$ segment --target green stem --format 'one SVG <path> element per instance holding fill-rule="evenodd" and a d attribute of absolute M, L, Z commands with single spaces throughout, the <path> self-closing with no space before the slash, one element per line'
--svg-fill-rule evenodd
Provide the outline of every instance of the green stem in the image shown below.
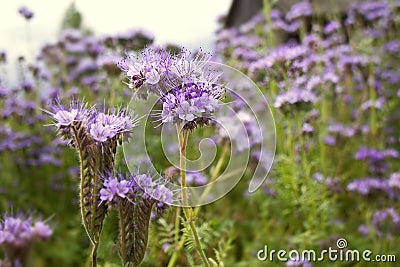
<path fill-rule="evenodd" d="M 270 0 L 263 0 L 263 4 L 264 14 L 268 27 L 267 38 L 267 46 L 268 48 L 272 48 L 273 47 L 275 42 L 273 33 L 272 29 L 272 25 L 271 14 L 272 4 Z"/>
<path fill-rule="evenodd" d="M 227 154 L 229 150 L 229 145 L 230 144 L 226 143 L 219 159 L 216 166 L 212 170 L 210 182 L 211 183 L 217 179 L 220 172 L 223 166 L 224 161 Z M 171 267 L 175 266 L 177 260 L 179 255 L 183 248 L 186 241 L 186 236 L 182 236 L 179 242 L 179 243 L 170 259 L 167 267 Z M 201 203 L 208 194 L 212 187 L 210 184 L 202 194 L 200 198 Z M 197 206 L 194 212 L 194 216 L 196 217 L 200 211 L 202 206 Z M 179 212 L 179 213 L 176 214 L 180 214 L 180 206 L 179 208 L 178 206 Z M 175 244 L 179 241 L 175 239 Z M 175 228 L 177 229 L 178 228 L 179 230 L 179 226 Z M 179 219 L 178 222 L 179 224 Z"/>
<path fill-rule="evenodd" d="M 179 240 L 180 225 L 180 221 L 181 207 L 177 207 L 176 210 L 175 227 L 175 232 L 174 243 L 177 244 L 178 244 Z"/>
<path fill-rule="evenodd" d="M 190 132 L 186 130 L 182 129 L 178 129 L 179 142 L 180 146 L 180 158 L 181 180 L 181 184 L 183 199 L 183 209 L 187 223 L 189 224 L 193 237 L 194 237 L 195 247 L 201 258 L 204 266 L 210 267 L 208 260 L 202 248 L 200 240 L 196 228 L 194 224 L 194 216 L 192 208 L 188 206 L 187 192 L 186 183 L 186 150 L 189 133 Z"/>
<path fill-rule="evenodd" d="M 98 243 L 94 243 L 93 245 L 92 254 L 92 267 L 97 267 L 97 255 Z"/>

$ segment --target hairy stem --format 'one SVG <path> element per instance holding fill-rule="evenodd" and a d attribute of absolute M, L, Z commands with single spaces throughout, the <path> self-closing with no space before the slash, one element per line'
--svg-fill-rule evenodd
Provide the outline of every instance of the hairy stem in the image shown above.
<path fill-rule="evenodd" d="M 216 165 L 212 170 L 210 179 L 210 183 L 211 183 L 217 179 L 219 174 L 221 170 L 227 154 L 229 150 L 229 146 L 228 143 L 226 143 L 223 150 L 221 155 Z M 168 266 L 168 267 L 172 267 L 175 266 L 177 260 L 183 248 L 186 241 L 186 236 L 182 236 L 176 248 L 169 261 Z M 207 196 L 213 185 L 209 185 L 203 193 L 200 198 L 202 200 Z M 197 206 L 194 212 L 194 216 L 197 216 L 200 211 L 202 206 Z M 180 206 L 179 208 L 178 206 L 179 212 L 179 213 L 176 214 L 180 214 Z M 174 243 L 178 243 L 177 239 Z M 179 230 L 179 225 L 178 228 Z"/>
<path fill-rule="evenodd" d="M 189 131 L 185 130 L 180 131 L 178 128 L 179 143 L 180 147 L 180 158 L 181 180 L 181 184 L 183 199 L 183 209 L 185 216 L 186 220 L 189 225 L 194 239 L 195 247 L 201 258 L 204 265 L 205 266 L 209 267 L 210 265 L 206 256 L 202 248 L 200 240 L 194 222 L 194 214 L 192 208 L 188 206 L 187 192 L 186 183 L 186 150 L 189 133 Z"/>
<path fill-rule="evenodd" d="M 97 267 L 97 255 L 98 243 L 94 243 L 93 245 L 92 254 L 92 267 Z"/>

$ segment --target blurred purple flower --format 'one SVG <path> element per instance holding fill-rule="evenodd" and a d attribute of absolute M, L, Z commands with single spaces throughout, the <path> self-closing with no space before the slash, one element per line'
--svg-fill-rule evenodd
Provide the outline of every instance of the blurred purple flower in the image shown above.
<path fill-rule="evenodd" d="M 347 190 L 352 192 L 354 191 L 359 193 L 363 195 L 366 195 L 370 193 L 374 190 L 381 190 L 387 193 L 390 189 L 387 180 L 384 180 L 380 178 L 365 178 L 363 179 L 358 179 L 351 182 L 347 185 Z"/>
<path fill-rule="evenodd" d="M 18 11 L 20 15 L 22 15 L 25 19 L 29 21 L 29 20 L 33 18 L 34 14 L 31 10 L 26 7 L 21 7 Z"/>
<path fill-rule="evenodd" d="M 294 4 L 286 15 L 286 19 L 290 21 L 302 17 L 311 16 L 313 13 L 312 7 L 309 1 L 305 0 L 304 1 Z"/>

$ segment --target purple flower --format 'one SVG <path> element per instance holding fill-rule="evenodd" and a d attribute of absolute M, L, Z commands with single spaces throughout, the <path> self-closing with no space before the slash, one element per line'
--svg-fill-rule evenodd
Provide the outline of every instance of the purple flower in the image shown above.
<path fill-rule="evenodd" d="M 390 187 L 400 189 L 400 173 L 392 173 L 389 179 L 388 184 Z"/>
<path fill-rule="evenodd" d="M 217 85 L 208 83 L 198 82 L 188 82 L 190 83 L 183 84 L 174 88 L 169 92 L 162 96 L 163 108 L 161 114 L 162 122 L 184 123 L 185 127 L 189 128 L 193 128 L 199 125 L 207 124 L 211 118 L 214 111 L 218 104 L 218 100 L 223 94 L 222 88 Z"/>
<path fill-rule="evenodd" d="M 336 134 L 343 137 L 349 138 L 354 136 L 356 132 L 356 131 L 353 127 L 344 125 L 339 123 L 335 123 L 328 126 L 328 131 L 331 133 Z"/>
<path fill-rule="evenodd" d="M 370 231 L 370 230 L 367 225 L 363 225 L 365 224 L 361 225 L 358 227 L 358 230 L 362 235 L 367 236 L 369 235 Z"/>
<path fill-rule="evenodd" d="M 264 70 L 270 68 L 276 64 L 280 64 L 283 65 L 288 62 L 291 62 L 300 57 L 306 54 L 307 48 L 301 45 L 283 45 L 278 47 L 273 50 L 265 57 L 258 60 L 251 64 L 250 63 L 250 68 L 249 72 L 253 72 L 259 70 Z"/>
<path fill-rule="evenodd" d="M 400 232 L 400 216 L 397 212 L 393 207 L 383 209 L 375 212 L 372 219 L 372 223 L 376 229 L 378 235 L 381 235 L 386 234 L 387 238 L 392 238 L 392 234 L 393 235 L 397 236 Z"/>
<path fill-rule="evenodd" d="M 386 102 L 385 98 L 381 97 L 377 99 L 373 101 L 374 100 L 368 100 L 361 105 L 361 110 L 364 111 L 373 107 L 374 108 L 378 109 L 382 109 L 384 106 Z"/>
<path fill-rule="evenodd" d="M 122 175 L 119 175 L 118 178 L 111 176 L 110 176 L 104 180 L 104 186 L 105 187 L 100 190 L 100 197 L 101 201 L 105 201 L 110 203 L 115 202 L 117 202 L 119 198 L 123 199 L 128 197 L 128 193 L 132 190 L 132 184 L 130 180 L 126 180 Z"/>
<path fill-rule="evenodd" d="M 304 123 L 302 127 L 302 130 L 301 130 L 303 134 L 307 134 L 315 132 L 314 131 L 314 127 L 308 123 Z"/>
<path fill-rule="evenodd" d="M 294 4 L 286 15 L 286 19 L 290 21 L 301 17 L 310 16 L 314 13 L 313 12 L 311 4 L 307 1 L 304 1 Z"/>
<path fill-rule="evenodd" d="M 332 21 L 330 22 L 325 26 L 323 30 L 324 34 L 329 35 L 335 32 L 339 29 L 341 28 L 341 26 L 340 22 L 336 21 Z"/>
<path fill-rule="evenodd" d="M 362 146 L 358 151 L 354 157 L 358 160 L 363 160 L 367 161 L 370 165 L 370 171 L 373 173 L 383 173 L 387 170 L 388 166 L 387 158 L 388 159 L 393 158 L 397 158 L 398 154 L 397 150 L 393 149 L 385 149 L 381 150 L 369 148 Z"/>
<path fill-rule="evenodd" d="M 399 215 L 394 208 L 386 208 L 388 209 L 379 210 L 375 212 L 372 221 L 372 223 L 376 226 L 380 225 L 383 222 L 388 219 L 389 219 L 395 224 L 396 224 L 400 225 L 400 217 Z"/>
<path fill-rule="evenodd" d="M 150 193 L 155 185 L 155 184 L 152 179 L 152 177 L 146 174 L 139 174 L 133 177 L 136 183 L 144 192 L 149 193 Z"/>
<path fill-rule="evenodd" d="M 48 225 L 41 221 L 36 221 L 33 226 L 31 218 L 24 219 L 21 217 L 10 217 L 6 216 L 3 223 L 0 223 L 0 244 L 11 249 L 12 248 L 16 249 L 17 248 L 27 247 L 37 238 L 44 240 L 47 240 L 52 234 L 52 230 Z"/>
<path fill-rule="evenodd" d="M 0 244 L 10 244 L 17 247 L 22 246 L 27 246 L 32 240 L 33 235 L 31 225 L 31 219 L 23 219 L 21 218 L 5 217 L 3 225 L 0 225 Z"/>
<path fill-rule="evenodd" d="M 33 18 L 34 14 L 31 10 L 26 7 L 21 7 L 18 11 L 20 15 L 22 15 L 25 19 L 29 21 L 29 20 Z"/>
<path fill-rule="evenodd" d="M 107 125 L 105 125 L 100 122 L 95 122 L 97 123 L 92 123 L 90 127 L 90 133 L 93 138 L 94 139 L 99 142 L 103 142 L 107 141 L 107 139 L 112 137 L 116 135 L 112 133 L 111 128 Z"/>
<path fill-rule="evenodd" d="M 366 178 L 364 179 L 359 179 L 355 180 L 347 185 L 347 190 L 352 192 L 354 191 L 359 193 L 363 195 L 366 195 L 370 193 L 374 190 L 381 190 L 387 193 L 389 189 L 388 182 L 379 178 Z"/>
<path fill-rule="evenodd" d="M 329 177 L 324 177 L 322 173 L 318 172 L 313 175 L 313 178 L 317 181 L 321 183 L 325 183 L 328 188 L 333 191 L 337 192 L 341 192 L 340 183 L 338 178 L 336 177 L 333 178 Z"/>
<path fill-rule="evenodd" d="M 55 113 L 53 117 L 56 121 L 56 126 L 60 127 L 61 126 L 69 126 L 73 123 L 77 116 L 78 112 L 78 110 L 77 109 L 73 109 L 69 111 L 65 110 L 60 110 L 56 113 Z"/>
<path fill-rule="evenodd" d="M 308 267 L 312 267 L 312 264 L 308 261 L 306 260 L 308 259 L 302 259 L 298 258 L 300 259 L 290 259 L 286 262 L 286 266 L 295 266 Z"/>
<path fill-rule="evenodd" d="M 96 141 L 100 142 L 104 142 L 120 134 L 125 133 L 129 134 L 129 133 L 135 126 L 134 120 L 135 116 L 131 115 L 126 115 L 121 111 L 116 114 L 107 114 L 100 112 L 95 115 L 91 121 L 90 130 L 91 135 Z M 125 136 L 129 138 L 129 135 Z"/>
<path fill-rule="evenodd" d="M 392 41 L 391 41 L 385 44 L 384 49 L 387 52 L 393 54 L 400 52 L 400 41 L 398 40 L 394 40 Z"/>
<path fill-rule="evenodd" d="M 336 138 L 331 136 L 328 136 L 324 137 L 324 143 L 327 145 L 333 146 L 336 145 Z"/>
<path fill-rule="evenodd" d="M 189 185 L 203 185 L 207 183 L 208 179 L 208 177 L 204 174 L 201 172 L 187 172 L 186 177 L 186 183 Z"/>
<path fill-rule="evenodd" d="M 36 221 L 38 222 L 35 222 L 32 228 L 32 232 L 34 236 L 39 238 L 45 241 L 49 239 L 49 237 L 53 234 L 53 230 L 50 227 L 50 226 L 41 221 Z"/>
<path fill-rule="evenodd" d="M 123 59 L 119 61 L 117 65 L 120 69 L 126 73 L 130 81 L 128 85 L 131 88 L 140 88 L 143 84 L 147 84 L 151 87 L 157 85 L 161 81 L 166 80 L 166 76 L 171 72 L 173 66 L 176 62 L 176 57 L 174 57 L 164 49 L 154 48 L 149 47 L 144 50 L 138 55 L 129 55 Z"/>
<path fill-rule="evenodd" d="M 153 198 L 160 202 L 169 204 L 173 202 L 173 197 L 174 195 L 172 191 L 163 184 L 159 184 L 155 186 L 151 193 L 152 198 Z"/>
<path fill-rule="evenodd" d="M 291 105 L 305 103 L 315 103 L 317 100 L 317 98 L 313 92 L 305 90 L 302 90 L 295 88 L 282 94 L 277 96 L 274 105 L 274 107 L 279 108 L 281 108 L 287 105 Z"/>

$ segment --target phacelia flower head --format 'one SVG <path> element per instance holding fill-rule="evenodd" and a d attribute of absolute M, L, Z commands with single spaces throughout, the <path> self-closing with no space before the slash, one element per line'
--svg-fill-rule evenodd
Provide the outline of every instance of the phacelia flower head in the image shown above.
<path fill-rule="evenodd" d="M 46 241 L 49 239 L 53 232 L 49 225 L 39 220 L 34 221 L 31 217 L 25 218 L 22 216 L 4 216 L 2 221 L 0 223 L 0 244 L 4 249 L 6 261 L 4 262 L 17 263 L 25 262 L 34 241 L 39 240 Z M 23 266 L 17 264 L 14 266 Z"/>
<path fill-rule="evenodd" d="M 123 175 L 120 174 L 116 177 L 109 175 L 104 181 L 104 186 L 100 191 L 100 197 L 101 201 L 105 201 L 109 203 L 116 203 L 120 197 L 123 199 L 129 197 L 129 193 L 133 193 L 132 183 L 131 181 L 126 179 Z"/>
<path fill-rule="evenodd" d="M 184 83 L 174 88 L 162 96 L 162 106 L 161 119 L 164 124 L 170 122 L 184 125 L 184 128 L 193 129 L 197 126 L 202 126 L 208 124 L 211 119 L 214 112 L 218 105 L 218 101 L 221 97 L 223 93 L 222 87 L 216 84 L 205 82 L 187 82 L 189 83 Z"/>
<path fill-rule="evenodd" d="M 5 216 L 2 223 L 0 223 L 0 245 L 7 246 L 20 247 L 29 246 L 34 240 L 38 238 L 43 240 L 47 240 L 52 234 L 52 229 L 45 223 L 39 220 L 33 223 L 31 218 L 29 217 L 25 219 L 20 216 L 13 217 L 9 216 Z"/>
<path fill-rule="evenodd" d="M 37 221 L 33 224 L 32 229 L 33 236 L 38 238 L 44 241 L 48 240 L 49 238 L 53 233 L 53 231 L 48 224 L 43 223 L 45 222 L 39 221 Z"/>
<path fill-rule="evenodd" d="M 108 114 L 101 112 L 95 113 L 89 125 L 90 133 L 93 139 L 99 142 L 104 142 L 118 135 L 131 132 L 135 124 L 134 122 L 135 116 L 130 115 L 125 113 L 124 111 L 121 111 L 116 114 Z"/>
<path fill-rule="evenodd" d="M 93 112 L 93 108 L 88 108 L 87 104 L 83 102 L 72 101 L 69 108 L 65 108 L 58 102 L 52 106 L 53 112 L 45 110 L 44 111 L 49 114 L 54 121 L 57 128 L 60 128 L 72 126 L 76 122 L 83 121 L 87 121 Z"/>
<path fill-rule="evenodd" d="M 24 219 L 17 217 L 16 218 L 12 217 L 5 217 L 3 223 L 0 227 L 0 244 L 8 244 L 16 246 L 16 247 L 20 247 L 28 245 L 32 241 L 33 235 L 31 224 L 31 219 Z"/>
<path fill-rule="evenodd" d="M 154 203 L 165 203 L 169 204 L 173 202 L 174 192 L 167 187 L 164 179 L 153 180 L 152 176 L 148 174 L 140 174 L 138 173 L 134 175 L 126 175 L 120 174 L 114 175 L 108 175 L 104 178 L 103 187 L 100 191 L 100 199 L 110 204 L 117 204 L 120 199 L 127 199 L 134 203 L 138 197 L 146 199 Z"/>
<path fill-rule="evenodd" d="M 162 107 L 161 120 L 164 123 L 170 122 L 179 124 L 182 123 L 187 128 L 192 129 L 198 125 L 203 125 L 208 123 L 217 105 L 219 100 L 224 92 L 223 87 L 217 84 L 219 76 L 210 69 L 209 63 L 210 55 L 199 53 L 191 53 L 183 49 L 179 55 L 174 55 L 163 49 L 147 48 L 137 57 L 130 56 L 120 61 L 118 65 L 121 70 L 125 71 L 130 81 L 129 87 L 137 89 L 136 93 L 140 96 L 147 96 L 148 93 L 153 93 L 161 96 Z"/>
<path fill-rule="evenodd" d="M 308 103 L 309 104 L 316 103 L 317 99 L 316 95 L 311 91 L 303 90 L 296 88 L 294 88 L 289 91 L 285 92 L 282 94 L 277 96 L 274 105 L 274 107 L 279 108 L 284 108 L 293 105 L 299 106 L 303 106 Z"/>
<path fill-rule="evenodd" d="M 125 72 L 129 80 L 129 88 L 134 89 L 140 89 L 141 87 L 140 93 L 145 93 L 145 96 L 149 91 L 153 92 L 162 82 L 166 81 L 170 71 L 175 61 L 175 57 L 166 51 L 165 49 L 149 47 L 138 54 L 129 54 L 123 59 L 118 62 L 117 65 L 121 70 Z M 142 88 L 142 87 L 147 84 L 146 88 Z"/>
<path fill-rule="evenodd" d="M 84 137 L 85 141 L 90 143 L 97 142 L 101 144 L 109 140 L 123 138 L 124 142 L 129 140 L 131 131 L 136 125 L 136 116 L 122 109 L 116 112 L 100 112 L 95 110 L 94 107 L 87 107 L 86 103 L 73 101 L 67 109 L 58 104 L 54 106 L 52 112 L 45 110 L 50 116 L 54 120 L 54 124 L 57 128 L 58 134 L 70 144 L 74 145 L 76 138 L 82 139 Z"/>

